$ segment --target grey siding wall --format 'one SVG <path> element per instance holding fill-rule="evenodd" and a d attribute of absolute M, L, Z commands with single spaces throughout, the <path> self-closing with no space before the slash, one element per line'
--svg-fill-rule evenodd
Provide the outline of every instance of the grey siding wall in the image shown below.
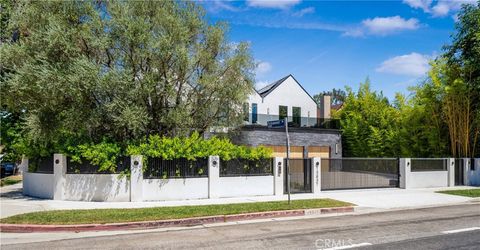
<path fill-rule="evenodd" d="M 292 128 L 289 132 L 291 146 L 328 146 L 331 150 L 331 158 L 342 158 L 342 151 L 341 136 L 339 131 L 333 130 L 307 129 L 305 128 Z M 284 129 L 251 128 L 246 129 L 242 129 L 239 131 L 231 132 L 229 135 L 233 143 L 237 144 L 254 146 L 263 145 L 285 145 L 286 138 Z M 335 145 L 338 144 L 338 154 L 335 153 Z M 208 133 L 205 137 L 209 137 L 213 135 L 212 133 Z"/>

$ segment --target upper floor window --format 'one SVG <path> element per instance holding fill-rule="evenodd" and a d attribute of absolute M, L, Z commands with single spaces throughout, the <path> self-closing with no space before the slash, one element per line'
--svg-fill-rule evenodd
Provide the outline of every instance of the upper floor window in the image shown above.
<path fill-rule="evenodd" d="M 288 106 L 284 106 L 280 105 L 279 108 L 279 118 L 280 120 L 288 117 Z"/>

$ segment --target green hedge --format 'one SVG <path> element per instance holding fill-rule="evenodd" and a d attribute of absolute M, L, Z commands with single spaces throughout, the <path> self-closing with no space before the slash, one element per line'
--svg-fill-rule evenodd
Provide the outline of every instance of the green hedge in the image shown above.
<path fill-rule="evenodd" d="M 168 160 L 174 159 L 185 158 L 189 160 L 194 160 L 200 158 L 204 158 L 213 155 L 218 155 L 221 159 L 226 160 L 237 158 L 252 160 L 264 159 L 272 157 L 272 150 L 263 146 L 255 147 L 251 147 L 239 145 L 234 145 L 229 139 L 223 138 L 213 137 L 209 139 L 204 139 L 195 131 L 190 137 L 162 137 L 154 134 L 138 143 L 129 144 L 124 151 L 118 144 L 105 141 L 97 144 L 84 144 L 74 147 L 68 147 L 68 154 L 73 161 L 81 162 L 82 159 L 89 161 L 93 164 L 99 166 L 99 171 L 115 171 L 117 159 L 120 155 L 143 155 L 146 159 L 156 157 Z"/>

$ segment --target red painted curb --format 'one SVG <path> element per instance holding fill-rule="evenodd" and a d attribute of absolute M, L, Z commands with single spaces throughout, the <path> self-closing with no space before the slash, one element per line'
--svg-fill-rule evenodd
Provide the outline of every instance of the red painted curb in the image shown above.
<path fill-rule="evenodd" d="M 191 226 L 214 223 L 258 219 L 295 216 L 301 216 L 305 215 L 305 209 L 300 210 L 291 210 L 275 211 L 252 213 L 225 215 L 202 217 L 168 220 L 134 222 L 117 223 L 97 224 L 58 225 L 19 224 L 0 224 L 0 232 L 20 233 L 41 232 L 63 232 L 68 231 L 72 232 L 93 231 L 107 231 L 133 229 L 145 229 L 180 226 Z M 354 207 L 337 207 L 333 208 L 319 208 L 321 214 L 332 213 L 354 212 Z"/>

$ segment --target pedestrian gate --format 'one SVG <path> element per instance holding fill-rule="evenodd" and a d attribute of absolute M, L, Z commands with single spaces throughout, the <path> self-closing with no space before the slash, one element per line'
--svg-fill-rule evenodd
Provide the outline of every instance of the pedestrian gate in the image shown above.
<path fill-rule="evenodd" d="M 289 159 L 289 164 L 288 166 L 290 170 L 290 193 L 308 193 L 312 192 L 312 185 L 311 181 L 312 177 L 311 178 L 312 173 L 311 168 L 311 159 Z M 285 174 L 284 189 L 284 194 L 288 193 L 287 180 L 287 174 Z M 285 158 L 285 167 L 286 165 L 287 160 Z"/>
<path fill-rule="evenodd" d="M 333 159 L 321 159 L 321 189 L 324 190 L 347 189 L 370 188 L 382 188 L 399 187 L 399 160 L 394 158 L 347 158 Z"/>

